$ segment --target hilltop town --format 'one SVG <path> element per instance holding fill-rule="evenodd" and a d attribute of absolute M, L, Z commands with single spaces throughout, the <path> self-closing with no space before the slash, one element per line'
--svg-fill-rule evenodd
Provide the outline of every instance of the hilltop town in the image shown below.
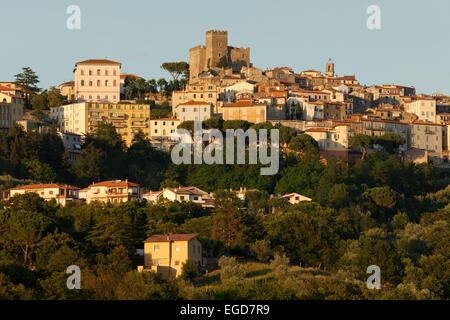
<path fill-rule="evenodd" d="M 227 31 L 208 30 L 205 44 L 189 48 L 189 62 L 159 62 L 171 79 L 145 79 L 137 73 L 126 73 L 121 62 L 95 57 L 74 63 L 72 80 L 44 90 L 38 88 L 38 76 L 27 66 L 13 79 L 0 83 L 0 192 L 1 204 L 0 229 L 19 238 L 1 236 L 0 270 L 12 261 L 28 272 L 41 271 L 34 285 L 24 289 L 11 279 L 0 277 L 12 289 L 5 294 L 43 298 L 91 298 L 102 299 L 143 298 L 133 291 L 135 281 L 148 291 L 145 296 L 173 299 L 182 298 L 232 297 L 237 291 L 242 299 L 262 299 L 265 289 L 273 299 L 332 297 L 331 288 L 343 288 L 339 298 L 353 298 L 358 294 L 367 299 L 448 298 L 449 285 L 446 271 L 438 270 L 437 265 L 448 265 L 448 248 L 440 246 L 437 234 L 448 240 L 449 187 L 450 97 L 439 93 L 418 93 L 412 84 L 361 84 L 357 78 L 357 69 L 353 75 L 339 75 L 339 62 L 324 61 L 324 70 L 297 70 L 284 66 L 264 70 L 253 65 L 250 49 L 230 46 Z M 274 176 L 260 176 L 260 164 L 174 165 L 169 154 L 178 140 L 173 138 L 177 129 L 193 130 L 193 121 L 202 121 L 204 131 L 212 129 L 280 129 L 280 171 Z M 80 296 L 54 289 L 47 280 L 54 277 L 61 281 L 63 268 L 69 262 L 83 264 L 90 272 L 85 284 L 89 288 Z M 380 296 L 368 292 L 363 283 L 367 265 L 376 263 L 383 266 L 383 280 L 388 284 Z M 256 262 L 259 272 L 269 265 L 272 276 L 259 282 L 248 275 Z M 181 278 L 190 284 L 173 284 L 168 278 Z M 321 288 L 315 288 L 306 274 L 310 272 Z M 102 276 L 111 277 L 111 288 L 102 281 Z M 419 273 L 428 281 L 414 280 Z M 216 277 L 219 269 L 222 282 Z"/>

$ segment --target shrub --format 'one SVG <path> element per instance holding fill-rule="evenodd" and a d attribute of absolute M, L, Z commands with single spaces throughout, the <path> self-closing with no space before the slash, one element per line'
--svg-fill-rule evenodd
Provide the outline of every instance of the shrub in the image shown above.
<path fill-rule="evenodd" d="M 197 263 L 191 260 L 188 260 L 182 264 L 182 269 L 181 278 L 187 281 L 192 281 L 197 277 L 199 276 L 199 272 Z"/>
<path fill-rule="evenodd" d="M 251 244 L 250 245 L 250 251 L 253 256 L 257 258 L 257 260 L 263 262 L 267 262 L 270 258 L 271 254 L 270 241 L 266 240 L 258 240 Z"/>
<path fill-rule="evenodd" d="M 221 269 L 221 273 L 220 273 L 222 282 L 223 281 L 239 281 L 244 279 L 246 273 L 244 268 L 237 262 L 236 258 L 232 257 L 228 257 L 222 256 L 219 260 L 218 264 Z"/>

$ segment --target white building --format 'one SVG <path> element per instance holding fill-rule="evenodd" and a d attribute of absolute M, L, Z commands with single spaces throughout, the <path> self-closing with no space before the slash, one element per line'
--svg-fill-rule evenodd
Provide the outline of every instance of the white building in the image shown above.
<path fill-rule="evenodd" d="M 202 205 L 204 207 L 214 207 L 214 200 L 212 194 L 207 193 L 207 192 L 192 186 L 187 187 L 173 188 L 165 188 L 160 191 L 151 191 L 142 195 L 142 198 L 150 202 L 156 202 L 160 199 L 166 199 L 172 201 L 180 201 L 178 202 L 188 201 Z"/>
<path fill-rule="evenodd" d="M 64 206 L 67 202 L 74 201 L 79 199 L 79 193 L 78 195 L 79 188 L 71 186 L 65 185 L 56 184 L 52 183 L 53 184 L 41 184 L 22 186 L 9 189 L 9 194 L 7 198 L 12 197 L 16 195 L 28 193 L 36 193 L 43 199 L 48 201 L 54 198 L 56 202 Z"/>
<path fill-rule="evenodd" d="M 121 63 L 105 59 L 90 59 L 75 63 L 74 73 L 75 85 L 74 84 L 75 93 L 75 97 L 78 101 L 101 102 L 109 103 L 108 102 L 116 103 L 120 101 L 120 71 Z"/>
<path fill-rule="evenodd" d="M 431 98 L 419 98 L 416 100 L 405 104 L 404 111 L 414 114 L 418 116 L 418 120 L 430 122 L 436 122 L 436 100 Z"/>
<path fill-rule="evenodd" d="M 255 92 L 256 85 L 247 81 L 242 81 L 226 87 L 225 87 L 223 92 L 224 96 L 223 95 L 224 100 L 228 102 L 235 101 L 236 99 L 236 94 L 246 94 L 246 93 L 250 94 Z"/>
<path fill-rule="evenodd" d="M 280 197 L 280 199 L 283 199 L 287 201 L 292 204 L 296 204 L 303 201 L 312 201 L 312 199 L 305 196 L 301 195 L 297 193 L 289 193 L 291 194 L 287 194 Z"/>
<path fill-rule="evenodd" d="M 65 105 L 57 107 L 52 107 L 50 113 L 50 118 L 57 121 L 60 131 L 73 133 L 81 135 L 88 133 L 88 103 L 84 102 L 80 102 L 82 103 L 77 103 Z"/>
<path fill-rule="evenodd" d="M 182 103 L 177 106 L 175 110 L 176 118 L 183 122 L 184 121 L 203 121 L 208 119 L 213 116 L 213 107 L 210 103 L 206 102 L 198 101 L 191 101 Z"/>
<path fill-rule="evenodd" d="M 76 162 L 77 159 L 81 152 L 81 150 L 82 140 L 81 142 L 82 137 L 80 134 L 65 132 L 58 131 L 58 134 L 61 138 L 63 142 L 64 146 L 68 153 L 69 157 L 69 161 L 73 162 L 72 163 Z"/>

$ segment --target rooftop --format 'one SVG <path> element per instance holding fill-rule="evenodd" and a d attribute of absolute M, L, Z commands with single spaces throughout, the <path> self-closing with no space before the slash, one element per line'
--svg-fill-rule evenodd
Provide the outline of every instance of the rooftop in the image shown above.
<path fill-rule="evenodd" d="M 198 237 L 198 235 L 196 234 L 169 234 L 171 235 L 165 234 L 157 234 L 151 236 L 145 240 L 144 239 L 144 243 L 147 242 L 159 242 L 180 241 L 188 241 L 194 238 Z"/>

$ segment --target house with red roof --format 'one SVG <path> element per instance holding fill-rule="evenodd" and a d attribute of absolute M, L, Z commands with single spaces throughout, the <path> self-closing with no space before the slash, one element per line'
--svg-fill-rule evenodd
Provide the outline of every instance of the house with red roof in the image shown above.
<path fill-rule="evenodd" d="M 131 201 L 135 200 L 139 202 L 141 198 L 140 191 L 140 185 L 126 180 L 114 180 L 110 181 L 104 181 L 96 183 L 91 184 L 86 188 L 80 191 L 80 198 L 85 199 L 87 204 L 88 204 L 94 201 L 97 201 L 105 203 L 113 203 L 113 204 Z"/>
<path fill-rule="evenodd" d="M 36 193 L 45 200 L 49 201 L 50 200 L 55 199 L 56 202 L 64 206 L 68 202 L 79 200 L 78 194 L 79 188 L 67 185 L 52 183 L 50 184 L 38 184 L 22 186 L 11 188 L 3 193 L 4 200 L 7 200 L 12 197 L 16 195 L 24 194 L 29 193 Z"/>

